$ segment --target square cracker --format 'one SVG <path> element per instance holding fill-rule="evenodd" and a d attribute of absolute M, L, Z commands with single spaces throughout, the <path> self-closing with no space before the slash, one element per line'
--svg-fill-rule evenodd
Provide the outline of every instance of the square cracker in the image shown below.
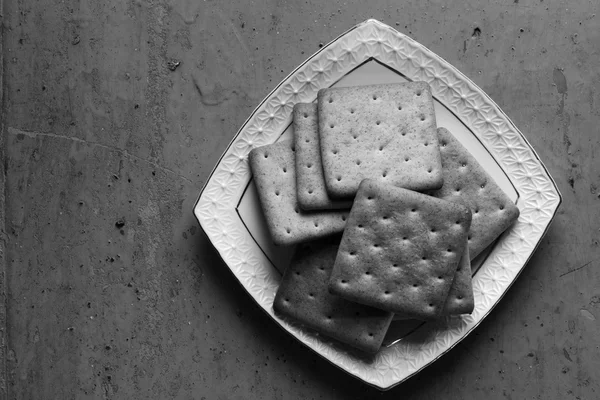
<path fill-rule="evenodd" d="M 348 211 L 330 211 L 310 212 L 304 211 L 298 207 L 296 193 L 295 161 L 293 141 L 289 140 L 272 144 L 253 149 L 249 155 L 249 161 L 255 182 L 259 198 L 268 228 L 274 243 L 278 245 L 289 245 L 311 240 L 340 232 L 344 229 Z"/>
<path fill-rule="evenodd" d="M 392 313 L 345 300 L 328 292 L 328 280 L 338 250 L 340 237 L 324 239 L 300 245 L 297 250 L 289 266 L 285 272 L 275 298 L 273 306 L 275 311 L 279 314 L 290 317 L 319 332 L 368 353 L 374 353 L 379 349 L 392 319 Z"/>
<path fill-rule="evenodd" d="M 413 190 L 435 189 L 442 186 L 441 160 L 439 151 L 433 100 L 429 84 L 422 82 L 376 85 L 354 87 L 321 89 L 318 94 L 319 131 L 324 175 L 329 194 L 335 198 L 353 197 L 363 179 L 368 178 Z"/>
<path fill-rule="evenodd" d="M 351 210 L 329 283 L 330 292 L 350 300 L 400 314 L 409 318 L 432 319 L 441 314 L 461 256 L 464 250 L 471 219 L 471 212 L 465 206 L 368 179 L 362 182 Z"/>
<path fill-rule="evenodd" d="M 442 315 L 449 315 L 472 314 L 474 307 L 474 296 L 472 282 L 472 273 L 470 261 L 469 248 L 465 244 L 465 249 L 457 267 L 455 275 L 444 305 Z"/>
<path fill-rule="evenodd" d="M 504 232 L 520 216 L 518 208 L 476 160 L 446 128 L 438 128 L 438 134 L 443 167 L 444 184 L 440 189 L 429 192 L 432 196 L 462 204 L 469 208 L 473 216 L 468 238 L 470 257 L 474 258 Z"/>
<path fill-rule="evenodd" d="M 454 277 L 444 304 L 443 310 L 440 316 L 445 316 L 467 314 L 471 314 L 474 309 L 474 296 L 472 282 L 472 273 L 468 246 L 465 245 L 465 249 L 458 264 Z M 395 314 L 393 320 L 401 320 L 410 319 L 409 317 L 399 314 Z"/>
<path fill-rule="evenodd" d="M 293 113 L 294 138 L 295 142 L 297 197 L 300 207 L 306 210 L 333 209 L 348 209 L 353 205 L 351 201 L 332 200 L 327 193 L 323 175 L 318 128 L 318 122 L 317 103 L 299 103 L 294 106 Z"/>

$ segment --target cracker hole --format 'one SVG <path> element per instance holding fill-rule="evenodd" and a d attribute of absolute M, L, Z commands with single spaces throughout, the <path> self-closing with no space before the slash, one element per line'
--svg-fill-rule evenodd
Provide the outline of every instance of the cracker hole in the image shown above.
<path fill-rule="evenodd" d="M 468 239 L 469 242 L 471 240 L 471 236 L 469 234 Z"/>
<path fill-rule="evenodd" d="M 433 172 L 432 171 L 432 169 L 430 168 L 426 171 L 429 173 Z"/>
<path fill-rule="evenodd" d="M 284 167 L 283 170 L 284 173 L 287 173 L 287 168 Z"/>
<path fill-rule="evenodd" d="M 423 255 L 422 260 L 427 260 L 427 258 L 428 257 L 424 256 Z"/>
<path fill-rule="evenodd" d="M 264 155 L 265 160 L 267 157 L 268 159 L 268 155 L 266 152 Z"/>
<path fill-rule="evenodd" d="M 284 300 L 285 302 L 289 302 L 289 298 L 285 298 Z"/>
<path fill-rule="evenodd" d="M 368 196 L 367 198 L 368 200 L 372 200 L 374 198 L 372 196 Z"/>
<path fill-rule="evenodd" d="M 315 221 L 314 226 L 317 227 L 319 226 L 317 221 L 316 223 Z"/>
<path fill-rule="evenodd" d="M 334 128 L 334 124 L 330 124 L 330 128 Z"/>
<path fill-rule="evenodd" d="M 436 233 L 436 230 L 435 229 L 431 229 L 431 233 Z"/>
<path fill-rule="evenodd" d="M 312 168 L 312 164 L 310 162 L 308 165 L 307 163 L 307 168 Z"/>
<path fill-rule="evenodd" d="M 338 153 L 338 150 L 336 150 L 338 149 L 334 150 L 331 152 L 335 155 L 339 154 Z"/>
<path fill-rule="evenodd" d="M 373 333 L 371 333 L 367 334 L 371 337 L 373 337 Z"/>
<path fill-rule="evenodd" d="M 292 152 L 295 152 L 295 147 L 293 147 L 291 148 Z"/>
<path fill-rule="evenodd" d="M 338 176 L 337 179 L 338 182 L 341 181 L 341 176 Z"/>
<path fill-rule="evenodd" d="M 377 96 L 375 95 L 374 94 L 372 98 L 374 99 L 372 100 L 377 100 Z"/>
<path fill-rule="evenodd" d="M 422 92 L 421 91 L 417 91 L 416 94 L 417 96 L 421 96 Z"/>
<path fill-rule="evenodd" d="M 297 271 L 295 272 L 297 276 L 300 276 L 300 273 L 301 272 Z"/>
<path fill-rule="evenodd" d="M 312 297 L 310 298 L 314 297 L 313 293 L 309 293 L 309 297 Z"/>
<path fill-rule="evenodd" d="M 384 293 L 384 294 L 389 295 L 390 293 L 390 292 L 386 290 Z"/>
<path fill-rule="evenodd" d="M 461 165 L 463 168 L 467 166 L 467 164 L 463 162 Z"/>
<path fill-rule="evenodd" d="M 425 115 L 421 115 L 420 118 L 421 121 L 425 121 L 426 118 Z"/>
<path fill-rule="evenodd" d="M 363 228 L 363 226 L 364 225 L 360 224 L 359 223 L 358 228 Z"/>
<path fill-rule="evenodd" d="M 402 106 L 398 106 L 398 110 L 402 111 L 400 110 L 402 110 Z"/>
<path fill-rule="evenodd" d="M 459 193 L 460 192 L 460 188 L 456 188 L 455 192 L 456 190 L 456 193 Z"/>
<path fill-rule="evenodd" d="M 407 162 L 411 159 L 409 157 L 405 157 L 405 162 Z"/>
<path fill-rule="evenodd" d="M 383 220 L 387 220 L 388 218 L 388 216 L 383 216 L 382 218 Z"/>
<path fill-rule="evenodd" d="M 414 208 L 410 210 L 413 212 L 416 212 L 417 210 L 418 209 Z"/>
<path fill-rule="evenodd" d="M 342 217 L 342 221 L 346 221 L 346 216 L 342 216 L 341 219 Z"/>
<path fill-rule="evenodd" d="M 404 238 L 403 236 L 403 240 L 406 241 L 407 239 L 406 235 Z"/>
<path fill-rule="evenodd" d="M 280 191 L 276 190 L 278 191 L 275 191 L 276 196 L 279 196 L 280 195 Z"/>
<path fill-rule="evenodd" d="M 357 135 L 353 135 L 353 139 L 357 139 Z"/>
<path fill-rule="evenodd" d="M 365 273 L 366 275 L 370 275 L 370 271 L 366 271 Z"/>
<path fill-rule="evenodd" d="M 361 165 L 361 161 L 359 160 L 357 160 L 356 163 L 357 165 Z"/>
<path fill-rule="evenodd" d="M 442 280 L 442 276 L 438 276 L 438 280 Z"/>
<path fill-rule="evenodd" d="M 313 190 L 311 189 L 309 189 L 308 192 L 308 194 L 313 194 Z"/>
<path fill-rule="evenodd" d="M 452 249 L 448 248 L 447 251 L 448 253 L 452 253 Z"/>
<path fill-rule="evenodd" d="M 477 209 L 473 211 L 475 212 L 473 213 L 478 214 L 479 212 L 479 210 Z"/>
<path fill-rule="evenodd" d="M 432 302 L 431 304 L 430 302 L 429 307 L 433 307 L 434 306 Z"/>
<path fill-rule="evenodd" d="M 320 265 L 319 270 L 324 271 L 324 267 L 321 266 Z"/>
<path fill-rule="evenodd" d="M 446 145 L 446 142 L 442 142 L 441 146 L 442 144 L 442 147 L 446 147 L 447 143 Z"/>
<path fill-rule="evenodd" d="M 402 136 L 406 136 L 406 131 L 402 131 L 401 134 Z"/>
<path fill-rule="evenodd" d="M 387 176 L 387 172 L 383 172 L 382 176 L 385 178 Z"/>
<path fill-rule="evenodd" d="M 350 112 L 352 114 L 354 114 L 355 110 L 353 109 L 351 109 Z"/>
<path fill-rule="evenodd" d="M 415 288 L 419 287 L 418 286 L 417 282 L 416 284 L 415 282 L 412 286 Z"/>
<path fill-rule="evenodd" d="M 458 295 L 457 298 L 458 300 L 462 300 L 463 298 L 463 296 L 462 295 Z"/>
<path fill-rule="evenodd" d="M 379 244 L 373 244 L 373 247 L 378 248 L 379 246 Z"/>
<path fill-rule="evenodd" d="M 428 146 L 428 142 L 425 142 L 424 145 L 425 146 L 427 147 Z"/>
<path fill-rule="evenodd" d="M 296 214 L 299 214 L 299 211 L 298 207 L 295 207 L 294 210 Z"/>
<path fill-rule="evenodd" d="M 333 101 L 333 99 L 331 98 L 329 98 L 329 103 L 332 103 Z"/>
<path fill-rule="evenodd" d="M 289 235 L 291 233 L 291 229 L 290 228 L 286 228 L 286 231 Z"/>
<path fill-rule="evenodd" d="M 306 143 L 310 143 L 310 140 L 308 139 L 305 140 Z"/>
<path fill-rule="evenodd" d="M 381 121 L 376 121 L 376 125 L 380 125 L 381 123 Z"/>
<path fill-rule="evenodd" d="M 351 251 L 350 253 L 349 251 L 349 255 L 353 256 L 357 253 L 355 251 Z"/>
<path fill-rule="evenodd" d="M 504 210 L 504 205 L 501 205 L 499 209 L 502 210 Z"/>
<path fill-rule="evenodd" d="M 343 284 L 347 283 L 347 281 L 345 280 L 341 280 L 342 285 Z"/>
<path fill-rule="evenodd" d="M 303 116 L 305 117 L 303 118 L 308 118 L 308 114 L 306 113 L 305 112 Z"/>

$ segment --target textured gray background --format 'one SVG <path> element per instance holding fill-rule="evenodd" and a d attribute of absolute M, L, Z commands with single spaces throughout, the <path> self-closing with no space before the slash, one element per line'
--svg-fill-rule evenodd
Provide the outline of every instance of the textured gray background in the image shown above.
<path fill-rule="evenodd" d="M 10 399 L 256 399 L 279 398 L 332 399 L 359 398 L 453 399 L 484 398 L 594 399 L 600 397 L 600 191 L 599 133 L 600 79 L 600 11 L 596 1 L 525 0 L 337 2 L 157 0 L 4 0 L 2 23 L 3 85 L 2 134 L 4 192 L 0 195 L 4 272 L 0 288 L 7 314 L 0 313 L 5 340 L 6 376 L 0 379 L 0 390 Z M 547 237 L 503 301 L 472 335 L 421 374 L 384 395 L 339 371 L 291 339 L 252 303 L 214 251 L 192 216 L 193 203 L 222 151 L 258 102 L 299 63 L 346 29 L 372 16 L 415 38 L 468 75 L 500 105 L 533 144 L 563 193 L 564 203 Z M 166 67 L 172 58 L 182 63 L 174 72 Z"/>

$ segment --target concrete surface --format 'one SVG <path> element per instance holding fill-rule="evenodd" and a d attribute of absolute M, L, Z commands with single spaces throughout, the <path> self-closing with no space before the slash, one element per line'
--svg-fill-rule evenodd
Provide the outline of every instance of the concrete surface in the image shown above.
<path fill-rule="evenodd" d="M 595 399 L 600 397 L 600 162 L 593 156 L 600 151 L 600 8 L 596 1 L 523 0 L 338 2 L 155 0 L 4 0 L 2 27 L 3 64 L 2 151 L 6 176 L 2 220 L 5 266 L 6 322 L 0 321 L 6 342 L 6 375 L 0 381 L 4 399 L 280 399 L 413 398 Z M 469 76 L 504 109 L 536 149 L 563 192 L 564 203 L 548 235 L 509 294 L 477 330 L 451 352 L 416 377 L 383 395 L 359 382 L 307 351 L 267 318 L 249 298 L 218 257 L 195 221 L 191 209 L 200 189 L 223 149 L 255 106 L 288 72 L 328 41 L 356 23 L 372 17 L 394 26 L 429 47 Z M 173 72 L 167 67 L 170 61 L 182 62 Z"/>

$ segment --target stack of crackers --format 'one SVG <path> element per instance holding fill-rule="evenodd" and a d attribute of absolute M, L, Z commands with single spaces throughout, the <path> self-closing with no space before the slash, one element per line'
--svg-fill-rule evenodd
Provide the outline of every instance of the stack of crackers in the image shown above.
<path fill-rule="evenodd" d="M 249 159 L 265 218 L 273 241 L 279 245 L 300 244 L 283 277 L 273 305 L 275 311 L 325 335 L 369 353 L 377 352 L 393 318 L 429 320 L 451 315 L 470 314 L 474 308 L 471 261 L 518 218 L 519 210 L 488 174 L 447 129 L 437 127 L 431 90 L 426 82 L 321 89 L 316 103 L 295 105 L 293 112 L 294 139 L 253 149 Z"/>

